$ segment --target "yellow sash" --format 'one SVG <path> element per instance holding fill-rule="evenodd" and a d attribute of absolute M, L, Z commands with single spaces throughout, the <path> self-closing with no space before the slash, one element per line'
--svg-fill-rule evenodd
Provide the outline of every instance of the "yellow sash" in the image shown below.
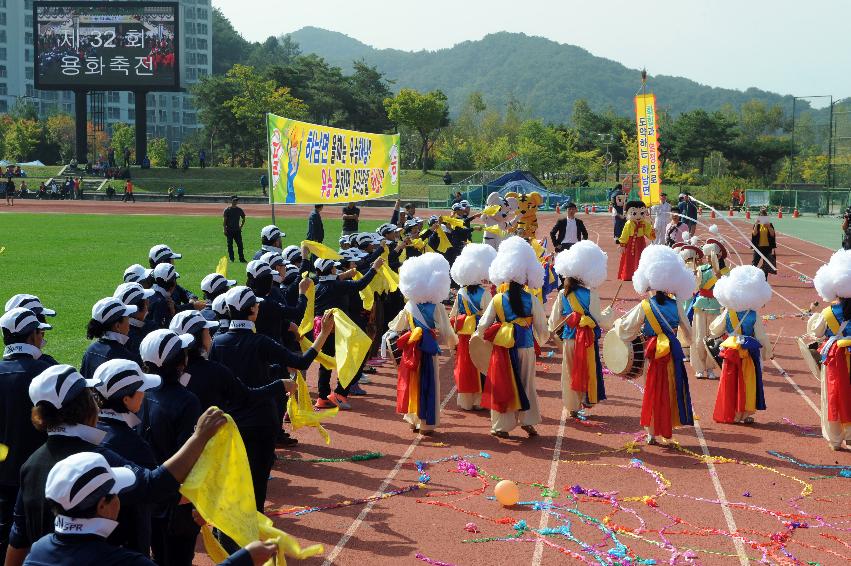
<path fill-rule="evenodd" d="M 664 333 L 654 312 L 650 300 L 644 299 L 641 304 L 647 321 L 656 334 L 657 338 L 655 355 L 655 359 L 659 359 L 670 353 L 670 342 L 668 337 Z"/>
<path fill-rule="evenodd" d="M 481 214 L 484 216 L 493 216 L 498 213 L 501 209 L 501 205 L 490 205 L 482 210 Z"/>
<path fill-rule="evenodd" d="M 834 335 L 838 335 L 840 330 L 841 326 L 834 313 L 831 307 L 828 307 L 822 311 L 822 315 L 826 322 L 829 328 Z"/>
<path fill-rule="evenodd" d="M 457 334 L 464 335 L 471 335 L 475 332 L 477 324 L 476 315 L 474 314 L 467 314 L 461 329 L 457 331 Z M 457 296 L 462 302 L 466 313 L 472 313 L 472 309 L 467 300 L 460 292 Z"/>
<path fill-rule="evenodd" d="M 737 334 L 740 327 L 740 321 L 737 312 L 733 310 L 728 310 L 728 316 L 730 320 L 733 330 L 733 335 Z"/>
<path fill-rule="evenodd" d="M 719 279 L 713 274 L 701 287 L 702 290 L 708 290 L 712 289 Z M 711 272 L 711 268 L 709 268 L 704 270 L 704 272 Z"/>
<path fill-rule="evenodd" d="M 580 302 L 572 291 L 567 297 L 569 303 L 573 311 L 579 313 L 581 316 L 579 326 L 584 327 L 595 328 L 597 325 L 593 319 L 589 316 L 586 313 Z"/>
<path fill-rule="evenodd" d="M 292 429 L 297 430 L 302 427 L 308 426 L 316 428 L 318 432 L 328 446 L 330 443 L 330 436 L 320 422 L 336 415 L 339 410 L 338 407 L 321 411 L 314 411 L 306 382 L 301 372 L 297 372 L 296 377 L 297 389 L 295 395 L 291 395 L 287 403 L 287 410 L 291 423 Z"/>
<path fill-rule="evenodd" d="M 506 237 L 509 233 L 501 229 L 497 226 L 486 226 L 483 230 L 496 236 L 501 237 Z"/>
<path fill-rule="evenodd" d="M 494 299 L 494 305 L 498 319 L 501 324 L 501 327 L 494 338 L 493 344 L 501 347 L 510 348 L 515 345 L 514 330 L 514 325 L 516 324 L 523 327 L 527 327 L 531 325 L 532 321 L 532 317 L 519 317 L 510 322 L 506 321 L 503 303 L 502 301 L 503 293 L 498 293 Z"/>

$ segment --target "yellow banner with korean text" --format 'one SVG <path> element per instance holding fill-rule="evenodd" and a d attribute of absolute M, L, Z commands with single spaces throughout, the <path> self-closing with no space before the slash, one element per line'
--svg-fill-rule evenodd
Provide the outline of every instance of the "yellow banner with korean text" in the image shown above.
<path fill-rule="evenodd" d="M 372 134 L 305 123 L 267 113 L 269 156 L 270 202 L 289 204 L 327 204 L 369 200 L 399 193 L 400 135 Z"/>
<path fill-rule="evenodd" d="M 660 203 L 661 185 L 661 165 L 659 159 L 658 130 L 655 98 L 655 94 L 642 94 L 635 97 L 635 103 L 639 165 L 639 184 L 638 189 L 640 198 L 646 205 L 651 206 Z"/>

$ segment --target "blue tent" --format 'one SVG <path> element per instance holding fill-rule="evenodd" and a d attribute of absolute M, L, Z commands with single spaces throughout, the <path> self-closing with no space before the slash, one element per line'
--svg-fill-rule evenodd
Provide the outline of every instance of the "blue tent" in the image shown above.
<path fill-rule="evenodd" d="M 530 171 L 516 170 L 505 174 L 494 180 L 482 186 L 471 187 L 463 194 L 463 198 L 474 205 L 484 206 L 487 196 L 493 192 L 499 192 L 502 196 L 509 192 L 525 193 L 538 192 L 545 198 L 541 208 L 554 208 L 556 204 L 570 199 L 545 188 L 543 183 Z"/>

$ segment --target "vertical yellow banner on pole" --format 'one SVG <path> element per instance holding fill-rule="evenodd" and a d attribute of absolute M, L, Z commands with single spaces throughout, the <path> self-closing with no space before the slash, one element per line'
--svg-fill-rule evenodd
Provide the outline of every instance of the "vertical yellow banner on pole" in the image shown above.
<path fill-rule="evenodd" d="M 661 185 L 661 167 L 659 159 L 658 132 L 655 99 L 655 94 L 642 94 L 635 97 L 635 103 L 640 182 L 639 187 L 639 194 L 641 199 L 646 205 L 651 206 L 660 203 Z"/>

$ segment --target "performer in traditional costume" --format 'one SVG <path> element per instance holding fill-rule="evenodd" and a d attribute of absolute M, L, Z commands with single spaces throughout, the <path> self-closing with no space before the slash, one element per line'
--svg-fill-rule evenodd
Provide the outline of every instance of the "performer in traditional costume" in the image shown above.
<path fill-rule="evenodd" d="M 541 421 L 535 382 L 536 344 L 545 343 L 548 337 L 547 322 L 542 303 L 524 288 L 537 289 L 542 287 L 544 274 L 533 248 L 521 237 L 513 236 L 503 241 L 489 270 L 489 279 L 498 286 L 507 284 L 507 291 L 498 293 L 488 306 L 477 327 L 476 334 L 494 344 L 482 399 L 482 406 L 491 410 L 491 434 L 506 439 L 518 424 L 531 437 L 538 434 L 534 426 Z"/>
<path fill-rule="evenodd" d="M 648 293 L 648 297 L 613 324 L 613 330 L 622 341 L 630 342 L 640 334 L 646 338 L 645 357 L 650 361 L 647 368 L 640 423 L 646 429 L 648 445 L 662 439 L 671 440 L 673 427 L 694 424 L 687 375 L 683 359 L 683 349 L 691 334 L 691 329 L 682 307 L 682 299 L 689 297 L 695 289 L 694 276 L 677 253 L 667 246 L 649 245 L 644 251 L 633 279 L 633 286 L 639 294 Z M 677 327 L 681 332 L 678 339 Z"/>
<path fill-rule="evenodd" d="M 469 349 L 471 335 L 475 332 L 478 322 L 491 300 L 491 293 L 484 285 L 488 280 L 488 270 L 497 252 L 488 244 L 467 244 L 452 265 L 450 272 L 453 280 L 460 286 L 449 316 L 458 337 L 454 374 L 457 391 L 457 403 L 462 410 L 481 410 L 481 400 L 485 376 L 478 370 L 471 359 Z"/>
<path fill-rule="evenodd" d="M 714 296 L 724 308 L 723 312 L 712 321 L 709 330 L 711 337 L 728 336 L 721 345 L 722 370 L 713 415 L 715 422 L 753 424 L 756 411 L 766 409 L 762 375 L 762 357 L 773 358 L 772 346 L 766 334 L 762 320 L 758 312 L 771 298 L 771 287 L 765 280 L 763 272 L 754 266 L 737 266 L 726 276 L 720 278 L 714 288 Z"/>
<path fill-rule="evenodd" d="M 716 364 L 714 359 L 706 347 L 705 341 L 709 336 L 710 321 L 716 318 L 721 311 L 721 306 L 714 296 L 714 287 L 720 277 L 730 271 L 726 264 L 727 250 L 721 242 L 714 238 L 709 238 L 701 250 L 705 261 L 702 265 L 697 266 L 696 273 L 698 288 L 693 300 L 687 310 L 687 315 L 691 323 L 693 332 L 689 360 L 697 379 L 718 379 L 714 371 Z"/>
<path fill-rule="evenodd" d="M 436 356 L 441 353 L 439 341 L 450 347 L 455 346 L 457 339 L 445 310 L 441 303 L 449 294 L 450 279 L 448 262 L 440 254 L 426 253 L 420 256 L 407 259 L 401 266 L 399 274 L 399 287 L 407 301 L 405 307 L 389 325 L 390 330 L 400 333 L 397 345 L 403 352 L 399 368 L 397 390 L 397 412 L 402 414 L 413 430 L 430 436 L 439 423 L 440 399 L 440 383 Z"/>
<path fill-rule="evenodd" d="M 589 408 L 606 397 L 599 351 L 599 342 L 602 327 L 610 330 L 612 322 L 611 306 L 601 313 L 599 296 L 596 290 L 607 278 L 607 255 L 593 242 L 586 240 L 572 245 L 570 249 L 559 253 L 555 260 L 555 270 L 564 280 L 564 288 L 558 293 L 549 320 L 549 331 L 563 340 L 563 354 L 561 380 L 564 406 L 575 418 L 582 407 Z"/>
<path fill-rule="evenodd" d="M 807 326 L 808 332 L 814 336 L 827 338 L 820 350 L 822 355 L 821 380 L 821 418 L 822 434 L 834 451 L 840 449 L 844 441 L 846 448 L 851 448 L 851 322 L 851 249 L 835 252 L 827 265 L 822 266 L 817 272 L 813 282 L 816 290 L 824 300 L 834 302 L 829 307 L 811 317 Z"/>
<path fill-rule="evenodd" d="M 776 245 L 776 234 L 775 229 L 768 216 L 767 208 L 761 208 L 759 214 L 752 230 L 751 239 L 751 243 L 754 249 L 752 261 L 752 265 L 759 267 L 764 272 L 766 280 L 769 274 L 777 274 Z"/>
<path fill-rule="evenodd" d="M 618 239 L 618 243 L 622 248 L 618 278 L 623 281 L 629 281 L 633 279 L 633 274 L 637 268 L 641 255 L 647 244 L 647 239 L 655 240 L 655 232 L 651 223 L 649 211 L 643 201 L 628 201 L 624 208 L 626 222 Z"/>

